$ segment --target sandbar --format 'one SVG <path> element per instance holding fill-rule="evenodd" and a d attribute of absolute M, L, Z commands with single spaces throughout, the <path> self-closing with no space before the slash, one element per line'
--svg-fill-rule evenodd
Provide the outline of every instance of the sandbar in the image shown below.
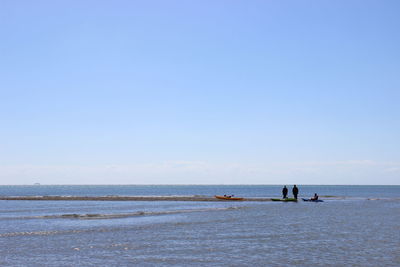
<path fill-rule="evenodd" d="M 44 201 L 106 201 L 205 201 L 222 202 L 251 201 L 271 201 L 271 198 L 245 198 L 242 200 L 225 200 L 217 199 L 213 196 L 0 196 L 0 200 L 21 200 Z"/>

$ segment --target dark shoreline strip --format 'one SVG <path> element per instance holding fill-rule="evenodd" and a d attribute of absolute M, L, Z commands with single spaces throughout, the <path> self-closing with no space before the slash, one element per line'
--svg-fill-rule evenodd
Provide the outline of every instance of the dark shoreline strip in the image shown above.
<path fill-rule="evenodd" d="M 176 196 L 93 196 L 95 197 L 87 196 L 30 196 L 12 197 L 0 196 L 0 200 L 22 200 L 45 201 L 107 201 L 202 201 L 225 202 L 239 202 L 236 200 L 225 200 L 217 199 L 213 197 L 198 197 Z M 271 198 L 246 198 L 240 201 L 271 201 Z"/>

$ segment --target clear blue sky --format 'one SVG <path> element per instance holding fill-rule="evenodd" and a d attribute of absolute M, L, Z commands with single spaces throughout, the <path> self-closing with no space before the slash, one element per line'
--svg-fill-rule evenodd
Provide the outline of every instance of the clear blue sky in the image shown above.
<path fill-rule="evenodd" d="M 0 184 L 30 184 L 37 182 L 52 184 L 138 184 L 203 183 L 278 184 L 282 183 L 315 184 L 400 184 L 400 2 L 383 0 L 303 1 L 22 1 L 2 0 L 0 6 Z"/>

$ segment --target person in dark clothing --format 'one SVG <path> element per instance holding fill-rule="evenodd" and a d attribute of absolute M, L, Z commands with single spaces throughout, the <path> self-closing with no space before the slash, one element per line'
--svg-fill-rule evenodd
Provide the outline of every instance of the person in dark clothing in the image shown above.
<path fill-rule="evenodd" d="M 286 199 L 287 198 L 288 190 L 286 186 L 284 186 L 284 188 L 282 190 L 283 199 Z"/>
<path fill-rule="evenodd" d="M 299 190 L 298 189 L 296 185 L 294 185 L 292 191 L 294 198 L 297 199 Z"/>
<path fill-rule="evenodd" d="M 319 197 L 316 192 L 314 195 L 315 196 L 310 199 L 313 201 L 319 200 L 318 199 Z"/>

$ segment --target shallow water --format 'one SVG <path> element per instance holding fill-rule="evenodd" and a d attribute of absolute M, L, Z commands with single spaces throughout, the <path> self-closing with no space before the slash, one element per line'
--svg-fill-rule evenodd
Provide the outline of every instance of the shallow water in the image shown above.
<path fill-rule="evenodd" d="M 326 200 L 322 203 L 240 202 L 165 202 L 65 201 L 0 201 L 0 266 L 8 266 L 141 266 L 223 266 L 288 266 L 400 266 L 400 189 L 396 187 L 388 194 L 383 194 L 386 190 L 369 188 L 362 190 L 356 188 L 355 193 L 351 188 L 336 189 L 340 196 L 348 194 L 353 197 L 339 200 Z M 235 188 L 213 186 L 208 193 L 204 187 L 192 190 L 190 194 L 201 191 L 203 195 L 212 195 L 227 189 L 241 191 Z M 162 195 L 167 189 L 163 186 L 160 191 L 154 190 L 151 195 Z M 179 195 L 173 186 L 169 195 Z M 113 194 L 118 196 L 118 189 L 112 188 Z M 379 200 L 367 200 L 367 198 L 379 198 Z M 305 191 L 305 187 L 300 187 L 301 192 Z M 63 195 L 58 192 L 53 195 Z"/>
<path fill-rule="evenodd" d="M 277 197 L 281 196 L 281 190 L 282 186 L 278 185 L 47 185 L 31 186 L 0 186 L 0 196 L 96 196 L 106 196 L 110 195 L 127 196 L 190 196 L 194 195 L 203 196 L 209 196 L 225 194 L 231 194 L 248 197 Z M 304 185 L 299 187 L 300 191 L 299 196 L 312 196 L 316 191 L 319 195 L 355 197 L 384 197 L 391 198 L 400 197 L 400 186 L 336 186 Z M 287 185 L 290 193 L 292 185 Z"/>

